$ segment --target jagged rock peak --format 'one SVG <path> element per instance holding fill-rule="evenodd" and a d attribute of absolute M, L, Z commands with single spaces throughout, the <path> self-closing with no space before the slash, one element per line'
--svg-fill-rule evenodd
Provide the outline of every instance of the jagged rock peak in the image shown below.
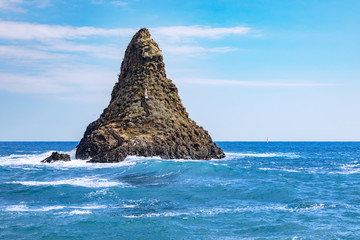
<path fill-rule="evenodd" d="M 157 43 L 152 39 L 148 29 L 146 28 L 142 28 L 134 35 L 126 50 L 125 54 L 121 68 L 121 73 L 125 78 L 129 74 L 133 74 L 140 73 L 143 69 L 147 67 L 152 67 L 160 69 L 158 70 L 163 70 L 165 75 L 165 68 L 163 62 L 163 58 L 162 53 Z"/>
<path fill-rule="evenodd" d="M 183 158 L 202 159 L 221 158 L 225 156 L 223 152 L 212 140 L 208 132 L 191 120 L 181 102 L 176 86 L 166 77 L 162 54 L 156 42 L 150 38 L 150 32 L 144 27 L 134 35 L 126 50 L 118 80 L 113 89 L 109 106 L 105 108 L 99 119 L 90 124 L 87 128 L 76 150 L 76 157 L 82 159 L 89 159 L 93 162 L 116 162 L 124 160 L 128 155 L 147 156 L 159 156 L 166 159 Z"/>

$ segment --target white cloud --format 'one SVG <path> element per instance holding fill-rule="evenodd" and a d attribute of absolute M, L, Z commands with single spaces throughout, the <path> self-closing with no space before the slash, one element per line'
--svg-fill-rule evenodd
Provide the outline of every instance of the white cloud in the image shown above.
<path fill-rule="evenodd" d="M 123 1 L 113 1 L 110 3 L 118 6 L 124 6 L 128 5 L 128 3 Z"/>
<path fill-rule="evenodd" d="M 129 38 L 139 29 L 125 28 L 114 28 L 110 29 L 90 27 L 81 27 L 41 24 L 25 22 L 5 21 L 0 19 L 0 57 L 0 62 L 5 66 L 23 66 L 21 73 L 19 71 L 9 72 L 11 68 L 6 69 L 2 68 L 0 74 L 0 91 L 40 94 L 51 94 L 52 97 L 77 99 L 83 101 L 87 99 L 90 101 L 95 96 L 104 96 L 103 91 L 109 93 L 117 78 L 115 73 L 105 67 L 98 67 L 105 64 L 100 59 L 104 58 L 121 60 L 125 50 L 118 47 L 119 38 Z M 250 29 L 241 27 L 227 28 L 217 28 L 194 26 L 176 26 L 163 28 L 155 28 L 149 29 L 156 40 L 161 42 L 162 49 L 165 53 L 188 57 L 210 53 L 225 53 L 237 49 L 229 47 L 207 47 L 199 45 L 186 45 L 182 43 L 182 39 L 197 38 L 219 38 L 234 34 L 242 35 L 247 33 Z M 22 1 L 18 0 L 13 6 L 19 5 Z M 178 42 L 174 43 L 175 38 Z"/>
<path fill-rule="evenodd" d="M 92 4 L 103 4 L 103 0 L 92 0 L 91 3 Z"/>
<path fill-rule="evenodd" d="M 168 38 L 175 40 L 178 40 L 182 38 L 192 38 L 196 37 L 205 38 L 219 38 L 224 37 L 230 35 L 242 35 L 250 33 L 252 30 L 251 28 L 238 26 L 237 27 L 219 28 L 214 28 L 205 26 L 173 26 L 169 27 L 165 27 L 151 28 L 151 32 L 156 36 Z"/>
<path fill-rule="evenodd" d="M 34 0 L 29 2 L 39 8 L 44 8 L 52 6 L 51 0 Z"/>
<path fill-rule="evenodd" d="M 68 92 L 72 89 L 68 87 L 53 81 L 49 81 L 49 79 L 44 77 L 15 74 L 7 74 L 1 73 L 0 76 L 1 81 L 0 82 L 0 90 L 12 92 L 25 93 L 47 93 L 45 94 L 57 93 Z"/>
<path fill-rule="evenodd" d="M 124 49 L 111 45 L 97 45 L 83 44 L 66 41 L 57 41 L 47 44 L 35 45 L 30 47 L 16 46 L 0 46 L 0 59 L 5 59 L 9 61 L 13 60 L 15 64 L 20 65 L 26 62 L 40 61 L 47 60 L 54 63 L 57 61 L 65 61 L 74 60 L 75 58 L 74 54 L 80 54 L 83 58 L 86 55 L 99 59 L 116 59 L 121 60 L 125 51 Z M 206 48 L 198 46 L 184 45 L 165 45 L 162 49 L 163 53 L 189 57 L 194 56 L 203 55 L 207 53 L 224 53 L 237 50 L 236 49 L 228 47 Z"/>
<path fill-rule="evenodd" d="M 92 101 L 93 96 L 107 96 L 117 79 L 117 74 L 114 70 L 94 68 L 91 66 L 76 66 L 65 65 L 56 67 L 46 69 L 41 75 L 32 75 L 8 73 L 0 73 L 0 90 L 5 91 L 22 93 L 43 94 L 50 94 L 54 97 L 63 99 L 87 101 Z M 238 81 L 232 80 L 179 78 L 174 80 L 178 83 L 195 85 L 197 84 L 204 85 L 227 86 L 254 87 L 317 87 L 334 86 L 336 85 L 325 83 L 277 81 Z"/>
<path fill-rule="evenodd" d="M 242 81 L 232 80 L 210 79 L 198 79 L 185 78 L 181 79 L 177 79 L 179 83 L 194 84 L 208 85 L 229 86 L 233 86 L 254 87 L 315 87 L 334 86 L 334 84 L 324 83 L 305 82 L 273 81 Z"/>
<path fill-rule="evenodd" d="M 172 54 L 182 55 L 191 56 L 202 55 L 206 53 L 224 53 L 237 50 L 235 48 L 227 47 L 223 47 L 207 48 L 199 46 L 187 45 L 163 45 L 164 47 L 162 48 L 163 52 L 169 53 Z"/>
<path fill-rule="evenodd" d="M 23 62 L 21 61 L 46 60 L 64 59 L 69 56 L 59 53 L 54 53 L 43 51 L 42 51 L 35 49 L 30 49 L 25 47 L 17 46 L 0 46 L 0 58 L 13 59 Z"/>
<path fill-rule="evenodd" d="M 23 0 L 0 0 L 0 10 L 4 11 L 21 12 L 25 12 L 25 9 L 21 8 L 23 7 L 18 6 L 23 3 Z"/>
<path fill-rule="evenodd" d="M 17 12 L 24 13 L 28 11 L 24 8 L 24 5 L 31 5 L 39 8 L 43 8 L 51 6 L 51 4 L 50 0 L 25 0 L 27 1 L 21 0 L 0 0 L 0 11 L 13 12 Z"/>
<path fill-rule="evenodd" d="M 74 53 L 83 53 L 92 55 L 93 57 L 100 58 L 116 59 L 120 59 L 124 53 L 124 49 L 111 45 L 101 45 L 76 43 L 68 41 L 58 40 L 60 41 L 52 41 L 47 44 L 44 44 L 37 47 L 37 49 L 45 51 L 57 52 L 61 52 L 69 54 Z"/>
<path fill-rule="evenodd" d="M 123 1 L 114 1 L 106 2 L 102 0 L 92 0 L 91 2 L 92 4 L 96 4 L 98 5 L 108 3 L 119 6 L 124 6 L 128 5 L 128 3 Z"/>
<path fill-rule="evenodd" d="M 74 95 L 82 95 L 83 97 L 87 95 L 99 94 L 103 92 L 110 92 L 112 87 L 117 80 L 117 76 L 115 72 L 112 72 L 107 69 L 94 68 L 91 66 L 79 66 L 64 65 L 45 69 L 40 75 L 30 75 L 18 73 L 0 73 L 0 90 L 5 91 L 22 93 L 45 94 L 57 94 L 64 95 L 69 94 Z"/>
<path fill-rule="evenodd" d="M 118 28 L 110 29 L 90 27 L 79 27 L 55 25 L 40 24 L 24 22 L 4 21 L 0 20 L 0 38 L 6 39 L 29 40 L 45 41 L 49 39 L 75 39 L 84 38 L 92 36 L 132 36 L 138 29 L 124 28 Z M 245 27 L 215 28 L 196 26 L 173 26 L 171 27 L 166 27 L 150 28 L 152 34 L 158 38 L 173 39 L 180 40 L 186 38 L 218 38 L 227 36 L 232 34 L 241 35 L 249 33 L 252 29 Z"/>
<path fill-rule="evenodd" d="M 112 29 L 108 29 L 89 27 L 77 27 L 56 25 L 38 24 L 24 22 L 4 21 L 0 21 L 0 38 L 7 39 L 26 40 L 30 40 L 47 41 L 53 39 L 79 39 L 88 37 L 93 36 L 129 36 L 136 32 L 132 29 L 126 28 Z"/>
<path fill-rule="evenodd" d="M 25 22 L 5 21 L 0 19 L 0 39 L 8 41 L 8 45 L 0 45 L 0 58 L 14 60 L 18 59 L 18 63 L 31 60 L 41 60 L 48 59 L 52 61 L 56 59 L 62 59 L 76 57 L 72 55 L 75 53 L 83 57 L 87 55 L 98 58 L 121 59 L 123 55 L 124 49 L 121 49 L 115 44 L 114 39 L 118 42 L 118 37 L 129 38 L 138 30 L 130 28 L 116 28 L 110 29 L 90 27 L 79 27 L 56 25 L 41 24 Z M 193 37 L 193 38 L 206 37 L 216 38 L 230 34 L 245 34 L 246 30 L 242 27 L 226 28 L 216 28 L 193 26 L 174 26 L 176 27 L 156 28 L 152 28 L 151 32 L 155 34 L 154 38 L 161 43 L 162 49 L 164 53 L 188 56 L 192 56 L 203 55 L 207 53 L 224 53 L 236 50 L 235 48 L 227 47 L 206 47 L 194 45 L 185 45 L 181 44 L 181 39 Z M 99 41 L 88 43 L 89 37 L 101 37 Z M 180 41 L 174 44 L 174 40 L 169 38 L 175 38 Z"/>

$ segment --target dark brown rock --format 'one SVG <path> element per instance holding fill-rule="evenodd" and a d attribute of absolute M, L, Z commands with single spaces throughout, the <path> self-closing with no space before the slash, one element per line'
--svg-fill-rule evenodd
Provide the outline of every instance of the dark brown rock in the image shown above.
<path fill-rule="evenodd" d="M 48 157 L 41 161 L 43 163 L 52 163 L 56 161 L 70 161 L 70 155 L 66 154 L 62 154 L 57 152 L 52 152 L 52 154 Z"/>
<path fill-rule="evenodd" d="M 225 156 L 223 152 L 212 140 L 208 132 L 191 120 L 181 102 L 176 86 L 166 76 L 162 53 L 155 41 L 151 39 L 149 31 L 144 27 L 135 34 L 127 48 L 121 67 L 121 72 L 111 94 L 111 100 L 108 107 L 104 110 L 99 119 L 91 123 L 87 128 L 76 150 L 76 158 L 83 159 L 88 159 L 92 162 L 118 162 L 124 160 L 128 155 L 147 156 L 159 156 L 166 159 L 204 159 L 221 158 Z"/>

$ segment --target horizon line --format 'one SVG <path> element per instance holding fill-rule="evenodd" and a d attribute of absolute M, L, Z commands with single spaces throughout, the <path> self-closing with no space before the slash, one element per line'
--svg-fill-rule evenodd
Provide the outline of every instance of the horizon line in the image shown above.
<path fill-rule="evenodd" d="M 276 143 L 283 142 L 360 142 L 360 140 L 274 140 L 270 141 L 271 140 L 268 141 L 269 143 L 274 142 L 278 142 Z M 54 142 L 52 143 L 59 142 L 80 142 L 80 140 L 0 140 L 0 143 L 7 142 L 40 142 Z M 265 140 L 214 140 L 214 142 L 268 142 Z"/>

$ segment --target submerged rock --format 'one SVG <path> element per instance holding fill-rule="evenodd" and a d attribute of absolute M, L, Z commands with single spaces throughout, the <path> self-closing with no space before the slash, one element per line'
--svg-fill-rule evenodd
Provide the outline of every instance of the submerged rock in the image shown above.
<path fill-rule="evenodd" d="M 226 156 L 223 152 L 212 140 L 208 132 L 191 120 L 181 102 L 176 86 L 166 76 L 162 53 L 155 41 L 150 38 L 150 33 L 146 28 L 142 28 L 135 34 L 127 48 L 121 67 L 121 72 L 113 89 L 108 107 L 104 110 L 99 119 L 91 123 L 87 128 L 76 150 L 76 159 L 90 159 L 90 162 L 118 162 L 124 160 L 128 155 L 147 156 L 159 156 L 166 159 L 202 159 L 206 160 L 214 158 L 218 159 Z"/>
<path fill-rule="evenodd" d="M 43 163 L 52 163 L 56 161 L 70 161 L 70 155 L 66 154 L 62 154 L 57 152 L 52 152 L 52 154 L 48 157 L 41 161 Z"/>

